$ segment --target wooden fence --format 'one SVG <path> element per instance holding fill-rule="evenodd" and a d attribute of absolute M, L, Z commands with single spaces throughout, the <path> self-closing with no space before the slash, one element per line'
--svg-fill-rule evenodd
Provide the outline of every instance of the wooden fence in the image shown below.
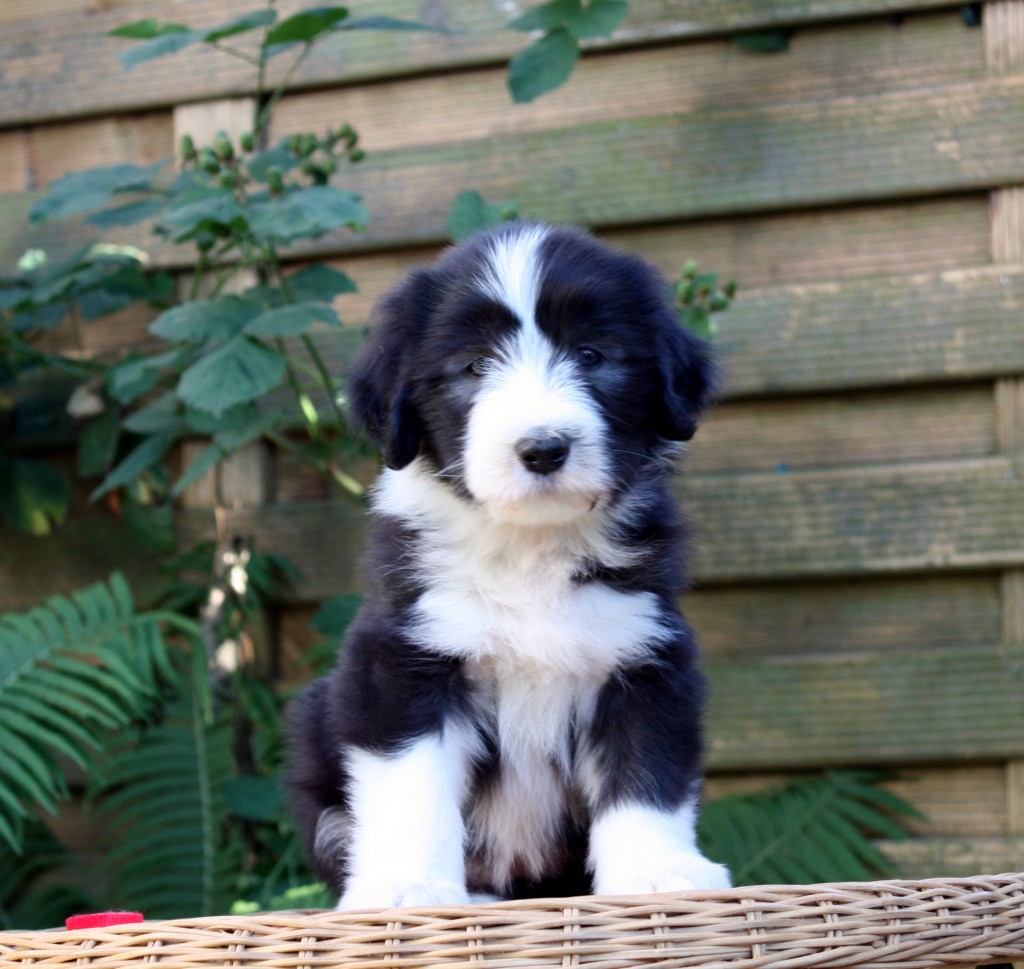
<path fill-rule="evenodd" d="M 500 27 L 521 5 L 469 0 L 381 0 L 363 9 L 446 24 L 450 35 L 384 34 L 339 38 L 312 57 L 279 112 L 275 135 L 351 122 L 370 156 L 345 183 L 362 193 L 373 215 L 368 232 L 328 237 L 299 251 L 345 267 L 361 288 L 337 304 L 346 322 L 365 322 L 372 302 L 405 267 L 431 257 L 445 239 L 445 217 L 457 190 L 475 188 L 491 199 L 515 198 L 527 217 L 587 224 L 614 243 L 642 252 L 673 276 L 688 256 L 739 281 L 740 293 L 717 336 L 728 373 L 727 398 L 697 436 L 678 492 L 696 528 L 695 589 L 684 605 L 701 636 L 714 686 L 710 757 L 713 793 L 747 788 L 795 770 L 842 765 L 879 766 L 898 772 L 892 786 L 929 816 L 912 841 L 888 848 L 909 877 L 1024 868 L 1024 89 L 1024 0 L 969 5 L 982 24 L 968 27 L 962 4 L 914 0 L 637 0 L 615 40 L 591 49 L 566 87 L 528 107 L 511 105 L 502 62 L 524 39 Z M 8 267 L 27 246 L 64 250 L 86 238 L 81 224 L 28 228 L 26 213 L 39 188 L 66 171 L 117 161 L 147 162 L 170 155 L 182 131 L 208 137 L 248 116 L 249 74 L 222 58 L 185 53 L 124 76 L 105 30 L 147 16 L 212 25 L 248 8 L 252 0 L 6 0 L 0 11 L 0 264 Z M 276 614 L 274 636 L 283 664 L 307 641 L 306 620 L 320 599 L 358 589 L 359 508 L 270 449 L 259 445 L 189 492 L 177 518 L 182 540 L 239 534 L 296 562 L 306 579 Z M 68 527 L 51 539 L 0 536 L 0 607 L 20 607 L 124 568 L 140 590 L 156 581 L 151 557 L 127 544 L 107 510 L 78 502 Z M 87 328 L 86 349 L 99 353 L 138 341 L 145 319 L 127 313 Z M 734 35 L 769 28 L 792 30 L 788 51 L 769 55 L 743 50 Z M 154 260 L 174 270 L 184 269 L 182 252 L 159 248 Z"/>

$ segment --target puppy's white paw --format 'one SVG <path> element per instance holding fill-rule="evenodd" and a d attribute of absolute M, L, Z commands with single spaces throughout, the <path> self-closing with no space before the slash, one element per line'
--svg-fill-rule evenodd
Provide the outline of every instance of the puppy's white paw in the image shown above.
<path fill-rule="evenodd" d="M 352 880 L 336 906 L 339 911 L 372 908 L 402 908 L 468 904 L 470 900 L 464 885 L 439 879 L 425 878 L 417 881 L 399 884 L 378 882 L 367 879 Z"/>
<path fill-rule="evenodd" d="M 619 877 L 599 880 L 595 887 L 595 893 L 605 895 L 641 894 L 693 890 L 708 890 L 727 889 L 731 887 L 731 880 L 727 867 L 710 861 L 698 852 L 676 854 L 665 858 L 663 862 L 648 870 L 637 869 Z"/>

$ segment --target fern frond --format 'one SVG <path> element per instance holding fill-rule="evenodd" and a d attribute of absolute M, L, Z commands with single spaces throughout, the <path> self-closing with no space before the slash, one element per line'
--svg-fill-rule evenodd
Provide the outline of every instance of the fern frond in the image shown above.
<path fill-rule="evenodd" d="M 116 573 L 109 581 L 75 592 L 69 597 L 54 597 L 29 612 L 0 615 L 0 750 L 0 839 L 17 853 L 22 849 L 24 826 L 39 807 L 52 812 L 68 792 L 58 757 L 62 755 L 91 773 L 112 729 L 123 727 L 145 714 L 156 698 L 161 680 L 171 674 L 170 662 L 162 628 L 166 616 L 136 613 L 126 580 Z"/>
<path fill-rule="evenodd" d="M 893 874 L 890 865 L 872 842 L 872 837 L 905 838 L 906 833 L 895 818 L 918 814 L 910 805 L 878 787 L 879 775 L 848 771 L 794 781 L 783 787 L 747 795 L 734 795 L 708 802 L 702 813 L 699 828 L 701 844 L 710 856 L 729 865 L 735 884 L 802 884 L 831 881 L 859 881 Z"/>
<path fill-rule="evenodd" d="M 238 836 L 227 831 L 224 789 L 236 775 L 232 754 L 230 726 L 224 723 L 210 725 L 205 722 L 203 701 L 195 696 L 196 686 L 169 706 L 161 723 L 144 729 L 136 744 L 124 747 L 112 756 L 103 786 L 95 791 L 96 812 L 103 824 L 119 831 L 118 844 L 105 860 L 113 889 L 107 904 L 143 910 L 150 919 L 215 914 L 227 911 L 241 862 Z"/>
<path fill-rule="evenodd" d="M 62 924 L 67 916 L 77 911 L 95 910 L 97 901 L 90 898 L 80 888 L 60 882 L 58 869 L 72 862 L 72 856 L 42 823 L 34 821 L 26 825 L 23 855 L 18 855 L 8 846 L 0 844 L 0 930 L 23 930 L 42 929 Z"/>

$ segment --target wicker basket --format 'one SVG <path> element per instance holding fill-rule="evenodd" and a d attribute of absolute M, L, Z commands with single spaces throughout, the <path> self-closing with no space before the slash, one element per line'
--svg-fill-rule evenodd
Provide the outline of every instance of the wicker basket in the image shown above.
<path fill-rule="evenodd" d="M 361 912 L 270 913 L 249 917 L 218 917 L 130 924 L 92 930 L 0 933 L 0 967 L 140 967 L 145 964 L 177 969 L 241 966 L 281 969 L 365 967 L 617 967 L 638 966 L 749 969 L 803 969 L 807 967 L 915 967 L 964 966 L 1024 960 L 1024 873 L 966 879 L 753 887 L 708 893 L 536 900 L 462 907 Z"/>

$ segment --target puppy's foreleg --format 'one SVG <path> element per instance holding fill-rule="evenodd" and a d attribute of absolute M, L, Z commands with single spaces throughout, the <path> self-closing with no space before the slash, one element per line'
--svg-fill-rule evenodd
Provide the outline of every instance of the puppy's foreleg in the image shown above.
<path fill-rule="evenodd" d="M 463 745 L 453 731 L 422 736 L 397 753 L 382 754 L 360 749 L 350 749 L 345 760 L 350 778 L 350 811 L 355 822 L 348 857 L 348 877 L 345 891 L 339 901 L 338 909 L 426 906 L 467 902 L 464 851 L 465 829 L 460 807 L 469 774 Z"/>
<path fill-rule="evenodd" d="M 697 848 L 695 832 L 696 805 L 688 800 L 672 811 L 635 803 L 624 803 L 606 809 L 592 822 L 589 863 L 594 874 L 594 892 L 603 895 L 638 894 L 695 889 L 718 889 L 731 887 L 728 869 L 705 858 Z"/>

